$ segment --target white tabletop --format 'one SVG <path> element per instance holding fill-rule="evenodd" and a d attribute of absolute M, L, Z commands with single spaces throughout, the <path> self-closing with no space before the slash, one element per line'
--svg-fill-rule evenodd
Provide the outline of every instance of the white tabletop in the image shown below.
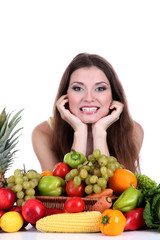
<path fill-rule="evenodd" d="M 160 233 L 159 233 L 155 230 L 148 230 L 130 231 L 126 231 L 121 234 L 122 235 L 111 237 L 113 236 L 107 236 L 101 233 L 52 233 L 45 233 L 39 232 L 34 228 L 29 225 L 28 227 L 27 225 L 27 229 L 22 230 L 15 233 L 7 233 L 0 231 L 0 240 L 14 240 L 12 239 L 19 240 L 33 240 L 31 239 L 38 240 L 52 240 L 56 239 L 61 240 L 69 240 L 67 239 L 74 240 L 82 240 L 88 239 L 86 240 L 103 239 L 108 240 L 112 239 L 117 240 L 152 240 L 150 239 L 159 240 L 160 238 Z"/>

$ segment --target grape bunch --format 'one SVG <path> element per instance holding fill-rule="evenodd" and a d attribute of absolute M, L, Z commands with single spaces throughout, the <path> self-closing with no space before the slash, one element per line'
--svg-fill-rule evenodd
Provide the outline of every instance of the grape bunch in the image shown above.
<path fill-rule="evenodd" d="M 94 193 L 100 193 L 103 189 L 107 188 L 107 183 L 109 179 L 109 178 L 113 176 L 115 170 L 123 167 L 117 160 L 115 157 L 111 156 L 107 156 L 101 153 L 99 149 L 95 149 L 91 155 L 89 155 L 87 161 L 86 161 L 82 164 L 78 165 L 77 169 L 71 169 L 69 173 L 66 174 L 65 179 L 67 181 L 69 181 L 73 179 L 74 185 L 75 186 L 81 185 L 82 180 L 85 184 L 85 193 L 88 195 Z"/>
<path fill-rule="evenodd" d="M 30 170 L 25 173 L 24 171 L 20 169 L 16 169 L 14 172 L 14 175 L 9 176 L 6 180 L 7 184 L 7 188 L 9 188 L 15 192 L 16 196 L 16 205 L 19 206 L 23 206 L 24 204 L 28 199 L 35 198 L 35 193 L 36 193 L 35 189 L 37 186 L 39 182 L 41 175 L 34 170 Z"/>

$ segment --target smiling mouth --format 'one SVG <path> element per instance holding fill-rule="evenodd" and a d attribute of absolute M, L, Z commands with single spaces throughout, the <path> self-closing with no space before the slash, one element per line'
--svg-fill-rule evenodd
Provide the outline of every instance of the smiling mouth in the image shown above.
<path fill-rule="evenodd" d="M 99 107 L 83 107 L 79 109 L 82 111 L 81 112 L 85 114 L 91 114 L 96 113 L 99 109 Z"/>

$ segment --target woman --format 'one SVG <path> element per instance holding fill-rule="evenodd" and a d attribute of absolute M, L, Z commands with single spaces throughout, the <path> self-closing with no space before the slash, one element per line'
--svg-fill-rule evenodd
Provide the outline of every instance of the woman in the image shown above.
<path fill-rule="evenodd" d="M 139 159 L 139 154 L 143 140 L 143 130 L 141 126 L 131 118 L 128 110 L 126 97 L 122 86 L 113 68 L 105 59 L 100 56 L 86 53 L 81 53 L 74 58 L 68 66 L 63 75 L 60 83 L 53 110 L 53 117 L 51 117 L 49 122 L 46 121 L 34 128 L 32 135 L 32 142 L 35 153 L 40 163 L 42 170 L 52 170 L 57 162 L 62 161 L 65 154 L 73 149 L 84 154 L 86 156 L 92 153 L 94 149 L 99 149 L 102 154 L 115 156 L 119 162 L 132 171 L 140 172 Z"/>

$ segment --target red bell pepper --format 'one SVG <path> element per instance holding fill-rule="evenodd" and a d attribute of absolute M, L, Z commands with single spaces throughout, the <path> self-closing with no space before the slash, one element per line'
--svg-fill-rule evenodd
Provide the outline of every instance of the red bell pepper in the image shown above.
<path fill-rule="evenodd" d="M 144 221 L 143 214 L 144 208 L 138 208 L 134 209 L 130 211 L 125 213 L 124 215 L 126 218 L 126 225 L 124 229 L 125 230 L 137 230 L 145 226 L 146 226 L 145 219 Z"/>

